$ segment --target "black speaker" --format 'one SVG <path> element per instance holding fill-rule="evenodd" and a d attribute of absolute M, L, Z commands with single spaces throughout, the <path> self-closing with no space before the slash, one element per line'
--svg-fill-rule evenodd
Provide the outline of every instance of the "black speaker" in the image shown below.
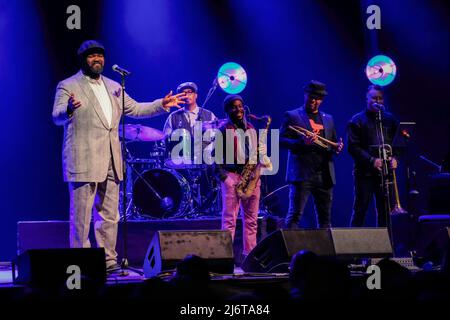
<path fill-rule="evenodd" d="M 200 231 L 158 231 L 154 236 L 150 244 L 145 257 L 143 267 L 144 273 L 147 278 L 155 276 L 161 272 L 175 269 L 178 263 L 188 255 L 196 255 L 202 258 L 206 259 L 209 271 L 217 273 L 231 274 L 234 270 L 234 260 L 232 240 L 231 235 L 228 231 L 216 230 Z"/>
<path fill-rule="evenodd" d="M 426 261 L 430 261 L 437 265 L 444 265 L 445 261 L 444 260 L 445 256 L 450 254 L 450 227 L 446 227 L 441 229 L 435 236 L 433 240 L 429 242 L 424 251 L 423 257 Z M 450 257 L 447 257 L 448 260 Z M 447 261 L 448 264 L 450 261 Z"/>
<path fill-rule="evenodd" d="M 90 284 L 94 283 L 99 284 L 104 284 L 106 280 L 106 270 L 105 253 L 103 248 L 72 248 L 70 249 L 30 249 L 19 255 L 13 262 L 13 283 L 18 284 L 27 284 L 32 287 L 49 288 L 63 288 L 66 282 L 73 272 L 69 267 L 74 266 L 78 267 L 80 272 L 80 278 L 84 281 L 88 280 Z M 18 272 L 16 276 L 16 268 Z"/>
<path fill-rule="evenodd" d="M 336 256 L 340 258 L 375 258 L 392 257 L 393 251 L 389 235 L 387 228 L 335 228 L 330 229 L 331 235 L 331 240 L 333 244 Z"/>
<path fill-rule="evenodd" d="M 450 201 L 448 201 L 450 194 L 450 173 L 442 173 L 430 176 L 430 185 L 428 195 L 428 212 L 431 214 L 446 214 L 450 213 Z"/>
<path fill-rule="evenodd" d="M 336 256 L 340 258 L 347 259 L 377 257 L 387 257 L 392 256 L 392 249 L 387 229 L 383 228 L 338 228 L 336 229 L 294 230 L 285 230 L 281 229 L 274 232 L 261 241 L 249 254 L 242 264 L 242 269 L 247 272 L 270 273 L 287 273 L 290 261 L 293 255 L 299 251 L 304 250 L 311 251 L 321 256 Z"/>

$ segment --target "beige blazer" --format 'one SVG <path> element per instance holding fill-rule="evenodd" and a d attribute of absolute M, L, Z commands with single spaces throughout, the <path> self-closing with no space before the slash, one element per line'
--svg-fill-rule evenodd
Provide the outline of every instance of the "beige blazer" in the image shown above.
<path fill-rule="evenodd" d="M 62 155 L 63 173 L 64 181 L 73 182 L 103 182 L 106 178 L 111 154 L 114 166 L 120 180 L 123 179 L 122 157 L 121 146 L 118 133 L 122 111 L 122 105 L 121 86 L 117 82 L 102 76 L 112 103 L 112 117 L 111 126 L 109 126 L 99 103 L 85 76 L 81 71 L 71 77 L 60 82 L 57 86 L 52 115 L 54 124 L 64 126 L 64 133 Z M 125 93 L 125 115 L 132 117 L 149 117 L 168 112 L 162 105 L 162 98 L 149 103 L 138 103 Z M 67 113 L 67 105 L 71 92 L 81 103 L 81 107 L 74 110 L 73 114 L 69 117 Z"/>

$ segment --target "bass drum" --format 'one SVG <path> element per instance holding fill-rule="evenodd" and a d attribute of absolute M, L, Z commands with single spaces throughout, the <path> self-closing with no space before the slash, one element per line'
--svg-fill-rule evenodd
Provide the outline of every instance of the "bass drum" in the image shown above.
<path fill-rule="evenodd" d="M 145 172 L 139 177 L 136 180 L 133 187 L 133 202 L 139 214 L 145 217 L 155 218 L 159 219 L 168 218 L 181 215 L 188 209 L 191 201 L 190 196 L 191 195 L 189 185 L 185 178 L 180 174 L 174 170 L 162 169 L 152 169 Z"/>

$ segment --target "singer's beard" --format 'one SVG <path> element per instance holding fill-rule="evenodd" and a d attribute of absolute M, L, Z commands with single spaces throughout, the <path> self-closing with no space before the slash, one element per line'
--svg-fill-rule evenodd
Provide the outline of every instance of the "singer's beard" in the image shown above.
<path fill-rule="evenodd" d="M 102 74 L 104 67 L 100 64 L 95 64 L 91 66 L 87 65 L 88 64 L 83 64 L 82 70 L 84 74 L 94 79 L 98 79 L 101 74 Z"/>

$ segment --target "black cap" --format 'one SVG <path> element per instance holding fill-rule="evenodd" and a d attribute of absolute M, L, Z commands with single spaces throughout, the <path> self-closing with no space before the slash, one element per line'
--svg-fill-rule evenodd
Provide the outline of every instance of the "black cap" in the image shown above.
<path fill-rule="evenodd" d="M 193 90 L 196 94 L 198 92 L 198 88 L 196 84 L 193 82 L 185 82 L 181 84 L 177 87 L 177 93 L 181 93 L 183 90 L 188 89 L 188 88 Z"/>
<path fill-rule="evenodd" d="M 308 93 L 312 95 L 321 96 L 325 96 L 328 94 L 326 90 L 326 86 L 325 84 L 315 80 L 311 80 L 310 82 L 306 84 L 303 88 L 305 93 Z"/>
<path fill-rule="evenodd" d="M 100 53 L 104 54 L 105 50 L 104 46 L 99 42 L 95 40 L 87 40 L 82 43 L 79 48 L 77 52 L 78 56 L 85 56 L 92 53 Z"/>
<path fill-rule="evenodd" d="M 236 100 L 240 100 L 243 104 L 244 103 L 243 99 L 240 95 L 234 94 L 230 94 L 232 95 L 227 95 L 224 100 L 223 103 L 224 110 L 226 111 L 228 106 L 234 101 Z"/>

